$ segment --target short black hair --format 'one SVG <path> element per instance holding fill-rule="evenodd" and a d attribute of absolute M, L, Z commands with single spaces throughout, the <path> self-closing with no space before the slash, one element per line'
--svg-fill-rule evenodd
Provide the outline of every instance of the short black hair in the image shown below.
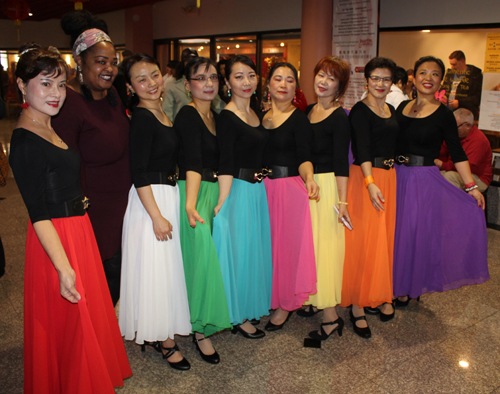
<path fill-rule="evenodd" d="M 209 67 L 212 66 L 217 70 L 217 68 L 215 62 L 211 59 L 203 57 L 193 57 L 187 64 L 185 68 L 185 74 L 186 80 L 190 80 L 193 75 L 200 67 L 204 65 L 205 67 L 205 71 L 208 71 Z"/>
<path fill-rule="evenodd" d="M 384 69 L 388 69 L 390 71 L 392 79 L 394 80 L 396 67 L 396 63 L 392 60 L 388 58 L 382 57 L 375 57 L 368 62 L 365 67 L 364 72 L 365 78 L 367 81 L 373 71 L 378 68 Z"/>
<path fill-rule="evenodd" d="M 402 83 L 402 85 L 406 85 L 408 81 L 408 75 L 405 69 L 401 67 L 397 66 L 396 69 L 394 76 L 393 81 L 395 84 L 401 81 Z"/>
<path fill-rule="evenodd" d="M 444 64 L 442 60 L 433 56 L 424 56 L 419 59 L 415 62 L 414 69 L 415 75 L 417 74 L 418 70 L 418 69 L 423 63 L 428 62 L 433 62 L 437 64 L 441 70 L 442 74 L 441 77 L 441 81 L 444 77 L 445 73 L 445 68 Z"/>

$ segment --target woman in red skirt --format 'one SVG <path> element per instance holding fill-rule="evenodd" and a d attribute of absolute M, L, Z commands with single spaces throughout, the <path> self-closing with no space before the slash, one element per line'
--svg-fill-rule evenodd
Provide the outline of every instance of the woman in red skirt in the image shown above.
<path fill-rule="evenodd" d="M 10 163 L 30 217 L 26 246 L 24 290 L 24 393 L 114 393 L 114 387 L 123 386 L 123 379 L 132 374 L 122 341 L 93 231 L 86 212 L 88 202 L 82 194 L 79 180 L 80 156 L 62 141 L 51 126 L 51 117 L 57 114 L 66 97 L 67 67 L 58 52 L 43 49 L 35 43 L 21 47 L 20 56 L 16 71 L 18 87 L 23 99 L 22 111 L 11 141 Z"/>

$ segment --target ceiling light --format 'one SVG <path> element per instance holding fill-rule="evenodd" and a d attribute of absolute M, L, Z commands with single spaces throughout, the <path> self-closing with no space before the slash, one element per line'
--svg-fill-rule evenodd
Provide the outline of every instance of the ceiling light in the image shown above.
<path fill-rule="evenodd" d="M 221 49 L 221 48 L 220 44 L 218 47 L 217 45 L 217 49 Z"/>
<path fill-rule="evenodd" d="M 423 33 L 428 33 L 432 30 L 422 30 Z"/>
<path fill-rule="evenodd" d="M 281 42 L 280 45 L 282 47 L 286 46 L 285 45 L 284 42 Z"/>
<path fill-rule="evenodd" d="M 237 43 L 236 48 L 240 48 L 240 45 L 238 44 Z"/>

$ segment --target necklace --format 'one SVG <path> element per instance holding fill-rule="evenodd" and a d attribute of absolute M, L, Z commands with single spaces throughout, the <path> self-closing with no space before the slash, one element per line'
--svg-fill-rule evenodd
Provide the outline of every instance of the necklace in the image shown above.
<path fill-rule="evenodd" d="M 44 125 L 35 119 L 32 118 L 25 114 L 23 110 L 22 115 L 23 115 L 34 122 L 35 123 L 48 130 L 52 132 L 60 144 L 63 144 L 63 142 L 61 138 L 57 135 L 53 129 L 54 128 L 50 128 Z"/>

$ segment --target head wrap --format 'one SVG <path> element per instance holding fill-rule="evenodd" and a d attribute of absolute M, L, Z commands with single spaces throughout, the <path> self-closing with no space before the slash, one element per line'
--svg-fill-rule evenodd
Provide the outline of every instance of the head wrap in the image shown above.
<path fill-rule="evenodd" d="M 107 42 L 113 43 L 108 35 L 103 31 L 98 29 L 92 28 L 85 31 L 79 35 L 75 42 L 73 46 L 73 57 L 76 63 L 76 57 L 80 55 L 84 51 L 88 49 L 94 45 L 100 42 L 106 41 Z"/>

